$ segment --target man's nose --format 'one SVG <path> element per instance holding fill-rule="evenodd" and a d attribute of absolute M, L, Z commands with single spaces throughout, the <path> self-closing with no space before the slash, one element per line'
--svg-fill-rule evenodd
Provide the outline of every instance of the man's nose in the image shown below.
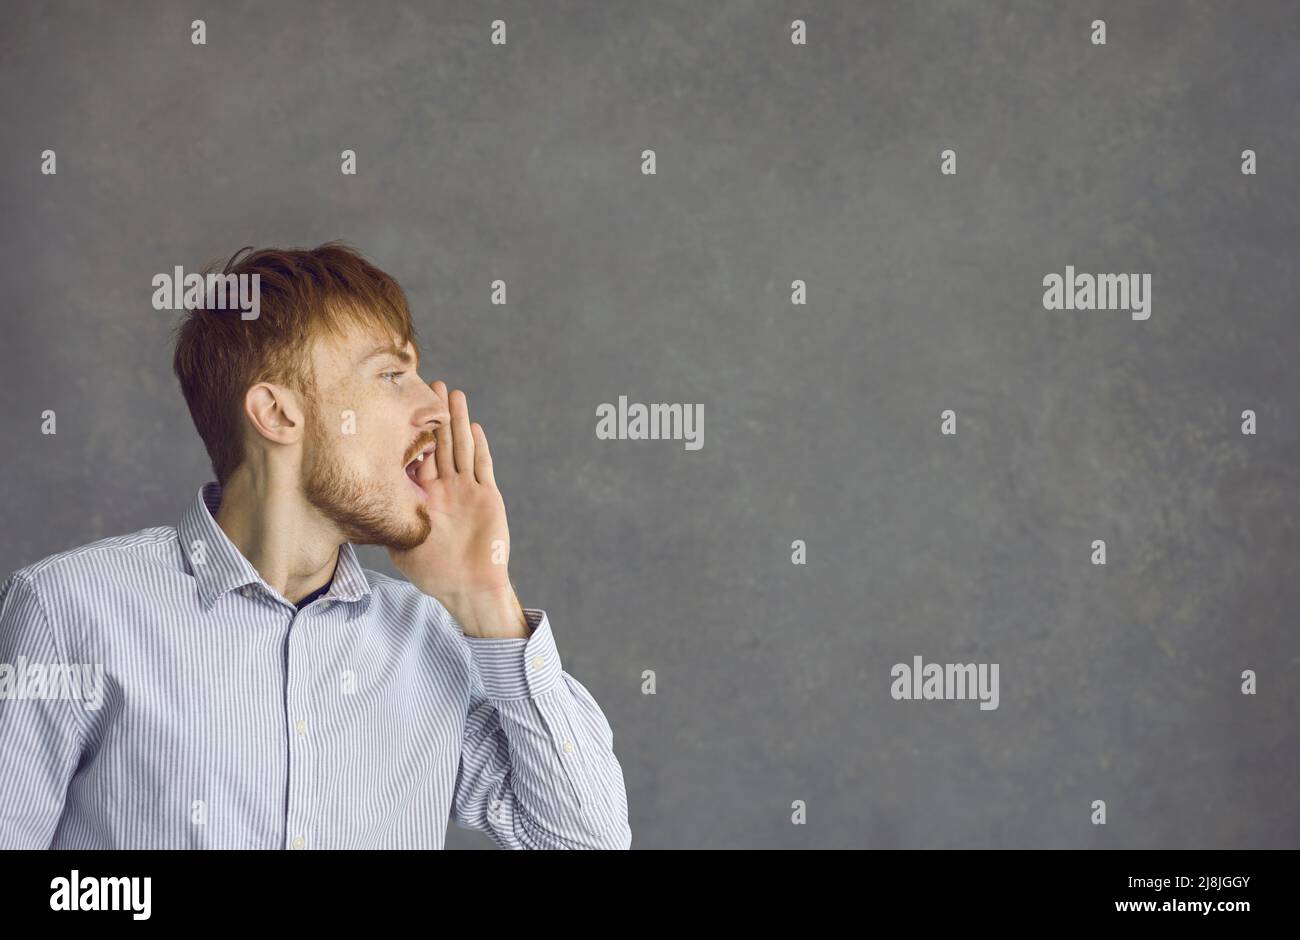
<path fill-rule="evenodd" d="M 445 394 L 439 394 L 438 388 L 446 388 L 445 384 L 440 379 L 428 385 L 430 402 L 428 415 L 424 416 L 424 423 L 434 426 L 441 426 L 446 424 L 450 421 L 449 405 Z"/>

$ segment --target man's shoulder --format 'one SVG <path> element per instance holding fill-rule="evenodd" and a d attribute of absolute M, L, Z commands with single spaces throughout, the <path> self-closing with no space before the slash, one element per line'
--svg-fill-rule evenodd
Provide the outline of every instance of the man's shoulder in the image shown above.
<path fill-rule="evenodd" d="M 362 570 L 369 583 L 372 593 L 388 606 L 412 607 L 417 606 L 430 606 L 437 611 L 445 610 L 437 599 L 425 594 L 408 581 L 394 577 L 363 566 Z"/>
<path fill-rule="evenodd" d="M 456 635 L 464 635 L 442 603 L 435 598 L 422 592 L 408 581 L 390 576 L 372 569 L 362 567 L 370 586 L 372 593 L 384 612 L 392 613 L 409 623 L 422 616 L 429 617 Z"/>
<path fill-rule="evenodd" d="M 124 564 L 166 565 L 171 568 L 182 562 L 176 528 L 172 526 L 155 526 L 124 534 L 108 537 L 49 555 L 14 571 L 10 579 L 19 579 L 34 587 L 75 584 L 78 580 L 117 569 Z"/>
<path fill-rule="evenodd" d="M 363 567 L 362 570 L 374 592 L 382 591 L 386 599 L 401 600 L 409 602 L 417 601 L 421 598 L 427 597 L 408 581 L 396 578 L 370 568 Z"/>

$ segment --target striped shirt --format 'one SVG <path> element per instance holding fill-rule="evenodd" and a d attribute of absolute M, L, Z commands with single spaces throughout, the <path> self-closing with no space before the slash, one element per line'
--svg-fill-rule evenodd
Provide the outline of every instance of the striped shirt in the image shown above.
<path fill-rule="evenodd" d="M 222 490 L 213 482 L 201 489 L 176 526 L 149 528 L 54 555 L 16 571 L 0 589 L 0 848 L 263 848 L 268 849 L 443 848 L 448 823 L 485 832 L 501 849 L 628 849 L 630 842 L 625 786 L 609 723 L 589 692 L 562 668 L 545 610 L 524 608 L 531 635 L 523 638 L 467 637 L 442 604 L 404 581 L 362 568 L 350 543 L 341 546 L 329 591 L 300 610 L 265 582 L 214 521 Z"/>

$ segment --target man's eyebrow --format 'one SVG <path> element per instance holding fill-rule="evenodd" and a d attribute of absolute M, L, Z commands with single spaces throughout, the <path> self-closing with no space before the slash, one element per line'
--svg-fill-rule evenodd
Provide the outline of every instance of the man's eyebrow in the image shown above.
<path fill-rule="evenodd" d="M 393 344 L 388 343 L 377 346 L 360 360 L 359 365 L 363 365 L 370 360 L 382 356 L 392 356 L 407 365 L 413 364 L 415 360 L 410 352 Z"/>

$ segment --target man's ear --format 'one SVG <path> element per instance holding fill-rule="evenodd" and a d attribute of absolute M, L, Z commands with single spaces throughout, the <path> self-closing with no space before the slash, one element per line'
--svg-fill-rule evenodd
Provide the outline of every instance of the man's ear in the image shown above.
<path fill-rule="evenodd" d="M 278 384 L 262 382 L 249 387 L 244 400 L 244 411 L 254 430 L 264 438 L 282 444 L 292 444 L 302 439 L 305 428 L 304 416 L 298 397 L 288 388 Z"/>

